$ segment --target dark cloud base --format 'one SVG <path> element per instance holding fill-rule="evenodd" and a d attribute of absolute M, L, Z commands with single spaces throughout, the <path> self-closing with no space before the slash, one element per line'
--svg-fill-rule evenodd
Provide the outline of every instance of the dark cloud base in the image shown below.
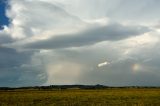
<path fill-rule="evenodd" d="M 106 41 L 116 41 L 128 38 L 128 37 L 137 36 L 141 34 L 143 34 L 150 31 L 147 27 L 137 26 L 124 26 L 120 24 L 109 24 L 109 25 L 101 27 L 96 27 L 91 29 L 85 30 L 85 31 L 73 34 L 70 34 L 62 36 L 50 38 L 46 40 L 42 40 L 31 43 L 24 45 L 25 48 L 40 49 L 55 49 L 62 48 L 77 47 L 91 45 L 95 44 L 99 42 Z"/>

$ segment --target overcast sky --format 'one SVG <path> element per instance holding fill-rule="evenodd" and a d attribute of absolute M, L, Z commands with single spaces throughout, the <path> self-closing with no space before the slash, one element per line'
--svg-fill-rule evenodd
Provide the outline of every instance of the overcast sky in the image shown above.
<path fill-rule="evenodd" d="M 28 86 L 41 85 L 64 84 L 101 84 L 111 86 L 160 86 L 160 13 L 160 0 L 8 0 L 0 3 L 0 24 L 1 28 L 0 33 L 0 86 Z"/>

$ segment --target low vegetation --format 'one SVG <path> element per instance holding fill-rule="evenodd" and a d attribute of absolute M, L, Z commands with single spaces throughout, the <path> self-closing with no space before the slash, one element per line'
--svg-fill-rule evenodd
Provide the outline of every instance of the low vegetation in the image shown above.
<path fill-rule="evenodd" d="M 159 106 L 160 104 L 160 89 L 158 88 L 117 88 L 89 89 L 82 89 L 73 88 L 69 89 L 51 89 L 47 90 L 33 89 L 25 89 L 5 90 L 1 90 L 0 93 L 0 106 Z"/>

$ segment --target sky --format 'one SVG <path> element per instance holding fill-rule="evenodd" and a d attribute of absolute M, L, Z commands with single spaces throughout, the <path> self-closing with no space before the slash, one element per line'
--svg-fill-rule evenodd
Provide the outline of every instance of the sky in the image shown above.
<path fill-rule="evenodd" d="M 7 0 L 3 0 L 6 2 L 0 3 L 0 24 L 1 28 L 0 33 L 0 86 L 14 87 L 27 86 L 37 86 L 48 85 L 88 84 L 90 85 L 101 84 L 109 86 L 160 86 L 160 47 L 157 45 L 160 45 L 160 16 L 159 12 L 160 8 L 160 0 Z"/>
<path fill-rule="evenodd" d="M 0 3 L 0 17 L 1 15 L 0 20 L 0 29 L 4 29 L 3 28 L 4 25 L 8 25 L 9 23 L 9 19 L 6 17 L 5 12 L 5 8 L 7 8 L 7 3 L 6 5 L 4 0 L 1 0 Z"/>

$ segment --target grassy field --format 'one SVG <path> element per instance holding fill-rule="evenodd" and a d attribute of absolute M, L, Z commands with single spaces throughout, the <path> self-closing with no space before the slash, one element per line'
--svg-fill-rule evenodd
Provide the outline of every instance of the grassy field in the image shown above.
<path fill-rule="evenodd" d="M 60 90 L 46 91 L 30 90 L 26 90 L 0 91 L 0 106 L 160 106 L 160 89 L 142 88 L 138 89 L 132 88 L 124 88 L 120 89 L 116 88 L 118 89 L 113 89 L 93 90 L 72 90 Z"/>

